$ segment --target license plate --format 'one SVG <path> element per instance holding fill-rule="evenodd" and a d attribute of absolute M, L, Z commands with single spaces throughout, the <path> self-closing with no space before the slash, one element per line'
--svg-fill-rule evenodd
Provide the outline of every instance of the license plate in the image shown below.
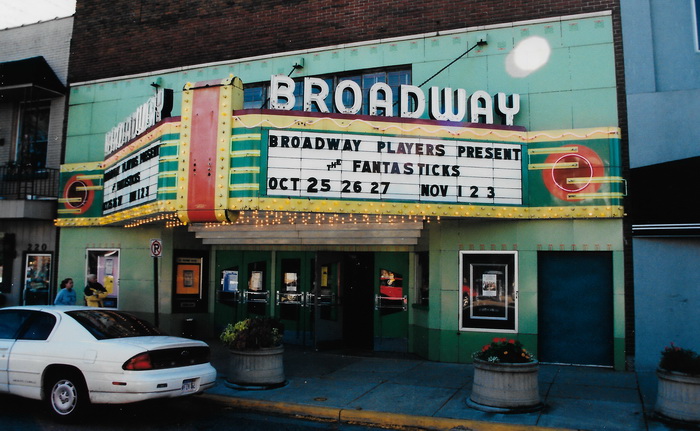
<path fill-rule="evenodd" d="M 196 379 L 189 379 L 183 381 L 181 390 L 183 393 L 187 393 L 194 392 L 196 389 Z"/>

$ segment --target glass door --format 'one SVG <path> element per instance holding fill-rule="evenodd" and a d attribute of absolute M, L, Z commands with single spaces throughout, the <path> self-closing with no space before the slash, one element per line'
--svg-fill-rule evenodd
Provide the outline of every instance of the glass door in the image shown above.
<path fill-rule="evenodd" d="M 342 269 L 341 260 L 343 254 L 334 252 L 316 252 L 315 281 L 308 303 L 312 309 L 314 325 L 314 346 L 318 349 L 324 349 L 341 347 L 343 342 L 341 273 Z"/>

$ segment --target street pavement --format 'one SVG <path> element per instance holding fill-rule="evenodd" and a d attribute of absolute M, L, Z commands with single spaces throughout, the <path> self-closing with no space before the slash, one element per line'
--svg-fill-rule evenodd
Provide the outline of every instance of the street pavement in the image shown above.
<path fill-rule="evenodd" d="M 408 355 L 386 354 L 379 352 L 364 353 L 333 351 L 317 351 L 299 346 L 286 345 L 284 363 L 287 382 L 277 389 L 243 389 L 230 384 L 225 379 L 229 351 L 217 340 L 208 341 L 212 348 L 212 363 L 219 373 L 218 386 L 207 391 L 204 396 L 243 410 L 344 423 L 358 423 L 381 427 L 401 427 L 407 429 L 454 430 L 535 430 L 560 429 L 585 430 L 644 430 L 653 431 L 686 429 L 697 430 L 698 426 L 675 423 L 659 418 L 654 412 L 657 381 L 654 373 L 622 372 L 604 368 L 556 365 L 540 365 L 539 388 L 544 406 L 540 411 L 525 413 L 502 413 L 477 410 L 467 403 L 472 388 L 473 365 L 435 362 Z"/>

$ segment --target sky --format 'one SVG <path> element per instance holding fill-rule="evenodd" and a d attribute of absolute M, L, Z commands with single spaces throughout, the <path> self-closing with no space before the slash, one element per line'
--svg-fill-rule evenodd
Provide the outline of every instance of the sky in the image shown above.
<path fill-rule="evenodd" d="M 0 0 L 0 29 L 19 26 L 69 16 L 74 14 L 76 0 Z"/>

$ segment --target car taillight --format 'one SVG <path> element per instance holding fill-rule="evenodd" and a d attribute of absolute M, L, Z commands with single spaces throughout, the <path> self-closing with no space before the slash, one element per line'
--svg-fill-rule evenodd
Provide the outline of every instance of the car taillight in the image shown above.
<path fill-rule="evenodd" d="M 153 365 L 151 359 L 150 354 L 147 352 L 135 356 L 130 359 L 126 361 L 122 368 L 125 370 L 148 370 L 153 369 Z"/>

